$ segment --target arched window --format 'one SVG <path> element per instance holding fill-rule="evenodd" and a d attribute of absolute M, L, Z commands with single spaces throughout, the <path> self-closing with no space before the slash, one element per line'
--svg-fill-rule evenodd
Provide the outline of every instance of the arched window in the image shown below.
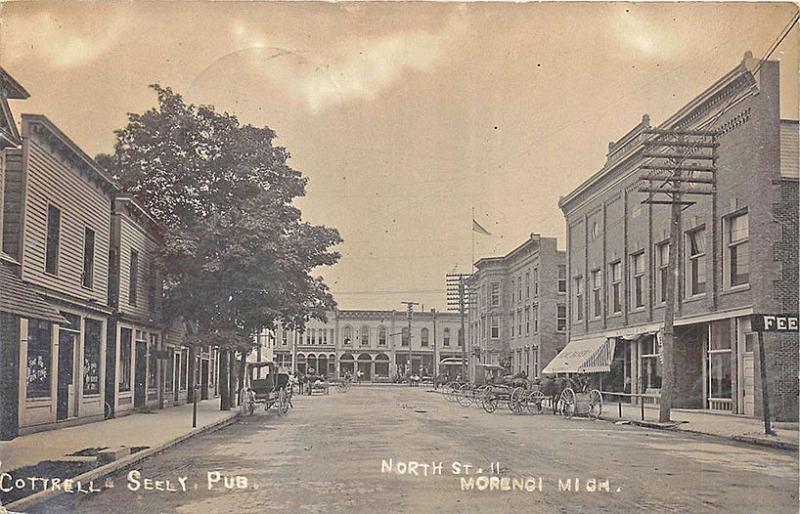
<path fill-rule="evenodd" d="M 387 341 L 386 338 L 387 338 L 386 327 L 381 326 L 379 329 L 378 344 L 380 346 L 386 346 Z"/>
<path fill-rule="evenodd" d="M 420 338 L 421 342 L 421 346 L 425 347 L 429 346 L 429 332 L 428 328 L 422 328 L 421 331 L 421 336 Z"/>
<path fill-rule="evenodd" d="M 370 331 L 368 326 L 364 325 L 361 328 L 361 345 L 364 346 L 368 346 L 369 344 L 369 333 Z"/>
<path fill-rule="evenodd" d="M 450 346 L 450 339 L 451 337 L 450 328 L 444 328 L 443 335 L 443 345 L 446 346 Z"/>
<path fill-rule="evenodd" d="M 346 345 L 350 345 L 352 341 L 353 337 L 353 331 L 351 326 L 347 325 L 346 325 L 343 330 L 343 337 L 344 341 L 342 342 Z"/>

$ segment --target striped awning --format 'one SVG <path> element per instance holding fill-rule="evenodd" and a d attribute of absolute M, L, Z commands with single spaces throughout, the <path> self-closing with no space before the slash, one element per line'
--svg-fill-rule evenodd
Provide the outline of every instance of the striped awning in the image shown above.
<path fill-rule="evenodd" d="M 543 373 L 547 374 L 566 373 L 596 373 L 609 372 L 615 349 L 616 338 L 601 337 L 592 339 L 574 340 L 568 343 L 566 347 L 544 368 Z"/>

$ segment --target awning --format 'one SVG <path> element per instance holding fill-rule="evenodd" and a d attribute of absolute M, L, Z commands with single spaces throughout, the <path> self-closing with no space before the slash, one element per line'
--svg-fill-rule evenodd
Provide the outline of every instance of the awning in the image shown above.
<path fill-rule="evenodd" d="M 23 317 L 39 319 L 59 323 L 65 323 L 66 319 L 52 305 L 47 302 L 28 285 L 23 282 L 15 272 L 11 265 L 0 261 L 0 311 Z"/>
<path fill-rule="evenodd" d="M 594 373 L 609 372 L 611 363 L 613 359 L 616 339 L 603 337 L 593 339 L 573 340 L 541 371 L 546 374 L 565 373 Z"/>
<path fill-rule="evenodd" d="M 495 370 L 502 370 L 507 369 L 502 366 L 497 364 L 488 364 L 478 363 L 477 362 L 476 367 L 481 367 L 486 369 Z"/>
<path fill-rule="evenodd" d="M 448 358 L 444 358 L 440 361 L 440 365 L 458 365 L 460 366 L 466 364 L 466 361 L 459 357 L 446 357 Z"/>

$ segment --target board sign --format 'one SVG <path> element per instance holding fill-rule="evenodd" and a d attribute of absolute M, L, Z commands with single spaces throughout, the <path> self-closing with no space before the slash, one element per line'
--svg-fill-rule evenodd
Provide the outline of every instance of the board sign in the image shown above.
<path fill-rule="evenodd" d="M 753 331 L 758 332 L 798 332 L 798 314 L 753 314 L 751 320 L 751 326 Z"/>

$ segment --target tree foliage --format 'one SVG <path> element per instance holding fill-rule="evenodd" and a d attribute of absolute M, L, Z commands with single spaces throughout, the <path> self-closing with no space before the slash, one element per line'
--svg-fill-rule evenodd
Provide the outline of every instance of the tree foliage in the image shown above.
<path fill-rule="evenodd" d="M 301 328 L 308 318 L 324 319 L 324 312 L 336 304 L 322 278 L 311 276 L 316 267 L 335 264 L 341 256 L 330 248 L 342 241 L 335 229 L 305 223 L 292 201 L 305 194 L 306 178 L 287 164 L 289 152 L 273 143 L 276 134 L 269 128 L 241 124 L 234 115 L 216 112 L 213 107 L 188 104 L 172 89 L 154 85 L 159 105 L 141 114 L 129 114 L 127 126 L 116 131 L 115 154 L 97 156 L 97 160 L 166 229 L 161 260 L 165 282 L 165 311 L 167 315 L 198 322 L 201 343 L 244 345 L 256 329 L 274 326 L 275 321 Z"/>

